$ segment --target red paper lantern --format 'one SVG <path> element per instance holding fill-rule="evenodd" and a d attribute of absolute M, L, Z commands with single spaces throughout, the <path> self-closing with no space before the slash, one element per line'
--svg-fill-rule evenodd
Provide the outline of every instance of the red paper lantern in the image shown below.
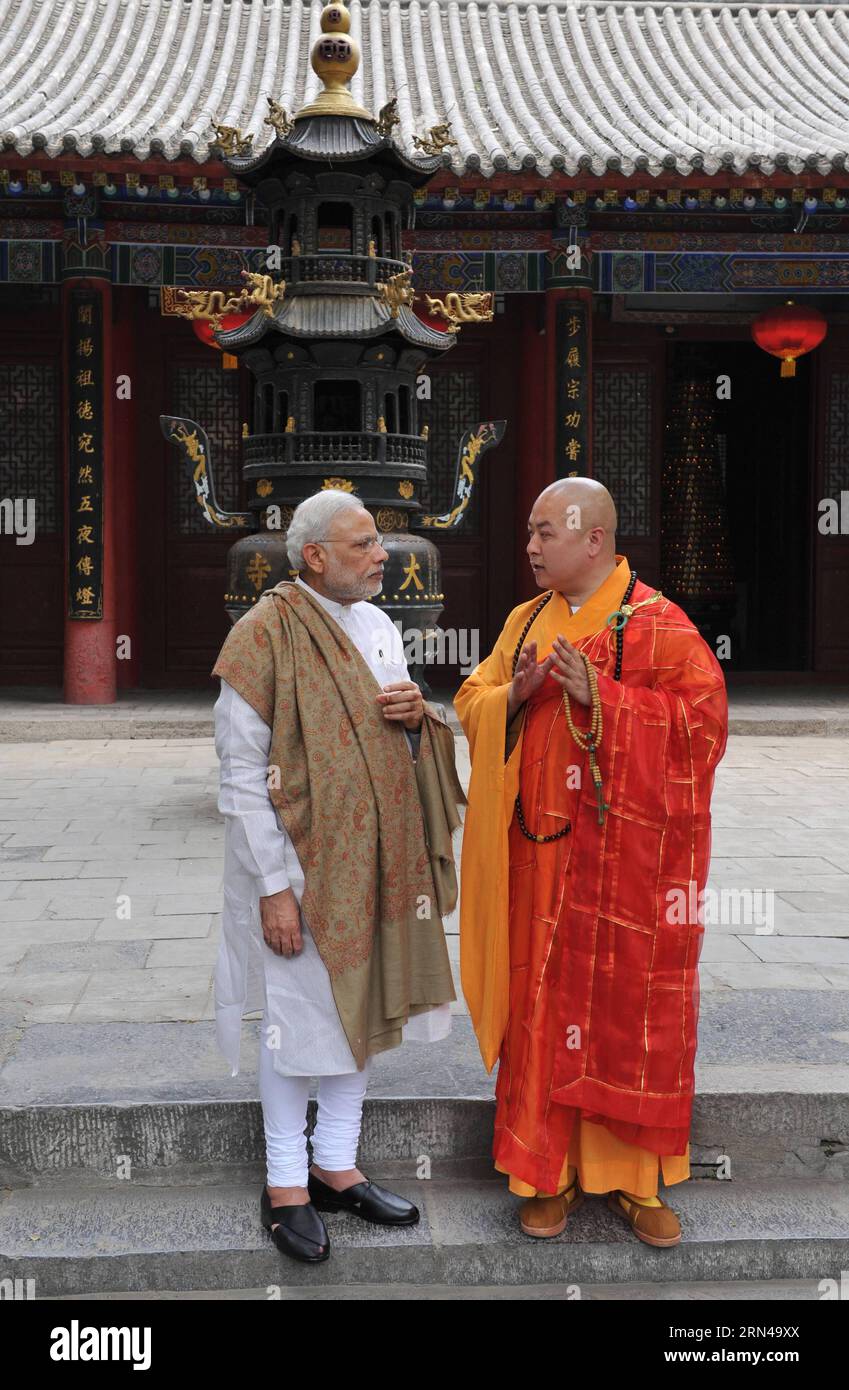
<path fill-rule="evenodd" d="M 790 300 L 784 305 L 768 310 L 758 316 L 752 324 L 751 331 L 754 341 L 764 350 L 782 359 L 781 377 L 795 377 L 795 359 L 816 348 L 825 338 L 827 331 L 827 321 L 821 312 L 815 308 L 796 305 Z"/>

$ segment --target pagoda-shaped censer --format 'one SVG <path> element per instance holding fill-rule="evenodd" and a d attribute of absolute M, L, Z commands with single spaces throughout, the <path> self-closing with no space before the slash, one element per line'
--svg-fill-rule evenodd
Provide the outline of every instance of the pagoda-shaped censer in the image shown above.
<path fill-rule="evenodd" d="M 491 294 L 466 294 L 427 299 L 427 323 L 414 312 L 411 261 L 402 254 L 402 230 L 414 226 L 414 193 L 442 166 L 442 149 L 451 142 L 447 125 L 433 127 L 426 137 L 412 137 L 423 155 L 413 160 L 392 138 L 398 119 L 393 98 L 376 117 L 356 103 L 346 84 L 361 61 L 357 42 L 349 37 L 350 16 L 342 3 L 326 5 L 310 59 L 324 89 L 291 119 L 269 98 L 273 143 L 258 157 L 239 130 L 217 127 L 227 167 L 253 190 L 269 216 L 268 274 L 245 273 L 246 287 L 231 297 L 220 291 L 176 292 L 186 317 L 210 319 L 218 345 L 244 362 L 254 378 L 253 430 L 243 441 L 243 472 L 250 494 L 247 514 L 223 513 L 215 501 L 208 441 L 202 427 L 192 420 L 161 416 L 162 430 L 189 458 L 198 500 L 211 525 L 250 529 L 230 550 L 226 608 L 234 621 L 252 606 L 263 591 L 291 575 L 284 537 L 295 505 L 321 488 L 339 488 L 357 495 L 373 515 L 387 551 L 383 592 L 373 600 L 407 628 L 432 630 L 443 607 L 439 551 L 423 531 L 460 526 L 467 507 L 480 455 L 502 438 L 505 421 L 475 422 L 459 442 L 454 504 L 444 516 L 422 516 L 419 498 L 427 477 L 428 439 L 418 420 L 417 379 L 428 362 L 453 347 L 462 322 L 492 319 Z M 227 329 L 227 314 L 238 314 L 243 321 Z"/>

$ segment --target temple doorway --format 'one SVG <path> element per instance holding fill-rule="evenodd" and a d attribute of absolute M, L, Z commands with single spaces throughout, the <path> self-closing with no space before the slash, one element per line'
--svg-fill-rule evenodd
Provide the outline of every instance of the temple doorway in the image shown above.
<path fill-rule="evenodd" d="M 750 672 L 803 671 L 812 667 L 812 473 L 813 378 L 811 358 L 798 359 L 795 378 L 781 378 L 779 361 L 745 340 L 671 343 L 667 363 L 661 518 L 661 580 L 664 591 L 681 603 L 714 648 L 725 636 L 728 648 L 721 653 L 725 669 Z"/>

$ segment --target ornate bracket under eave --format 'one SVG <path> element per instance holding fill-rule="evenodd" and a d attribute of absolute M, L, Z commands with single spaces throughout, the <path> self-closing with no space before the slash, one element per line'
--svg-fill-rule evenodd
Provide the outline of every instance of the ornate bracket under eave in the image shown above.
<path fill-rule="evenodd" d="M 476 480 L 476 467 L 483 453 L 500 443 L 506 428 L 506 420 L 482 422 L 466 431 L 461 440 L 458 452 L 457 471 L 454 490 L 454 505 L 450 511 L 440 516 L 426 515 L 415 522 L 416 528 L 456 529 L 462 524 Z"/>
<path fill-rule="evenodd" d="M 256 518 L 251 514 L 227 512 L 218 506 L 215 496 L 212 471 L 212 463 L 208 436 L 200 425 L 188 418 L 161 415 L 159 419 L 162 432 L 165 438 L 178 447 L 189 464 L 197 501 L 207 522 L 216 529 L 256 529 Z"/>
<path fill-rule="evenodd" d="M 464 324 L 475 322 L 491 322 L 494 316 L 493 294 L 489 292 L 462 292 L 451 291 L 443 297 L 433 297 L 425 293 L 426 313 L 433 318 L 445 318 L 447 325 L 445 332 L 456 334 Z"/>
<path fill-rule="evenodd" d="M 271 276 L 257 272 L 243 271 L 241 273 L 247 284 L 238 295 L 215 289 L 193 290 L 175 289 L 170 301 L 170 312 L 191 320 L 204 320 L 210 322 L 216 332 L 221 329 L 223 316 L 261 310 L 264 316 L 271 317 L 276 306 L 282 302 L 285 294 L 286 281 L 273 281 Z"/>

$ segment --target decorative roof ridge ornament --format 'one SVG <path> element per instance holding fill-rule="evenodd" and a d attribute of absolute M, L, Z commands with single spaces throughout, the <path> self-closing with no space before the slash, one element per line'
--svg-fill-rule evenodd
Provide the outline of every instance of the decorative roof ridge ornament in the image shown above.
<path fill-rule="evenodd" d="M 397 112 L 397 97 L 395 95 L 380 108 L 377 121 L 377 133 L 384 138 L 391 138 L 394 126 L 400 124 L 400 117 Z"/>
<path fill-rule="evenodd" d="M 350 14 L 342 0 L 335 0 L 323 8 L 320 18 L 322 36 L 314 43 L 310 57 L 311 66 L 323 83 L 323 89 L 312 102 L 294 114 L 294 121 L 312 115 L 335 115 L 356 117 L 375 122 L 373 114 L 357 104 L 347 86 L 348 81 L 359 69 L 361 53 L 359 43 L 349 36 Z"/>
<path fill-rule="evenodd" d="M 415 292 L 411 284 L 412 270 L 408 269 L 394 275 L 386 282 L 380 281 L 376 282 L 377 297 L 389 307 L 392 318 L 397 318 L 401 305 L 413 306 Z"/>
<path fill-rule="evenodd" d="M 426 135 L 422 137 L 413 134 L 412 140 L 415 147 L 426 155 L 433 155 L 441 153 L 450 144 L 455 146 L 459 143 L 450 136 L 450 123 L 445 121 L 430 128 Z"/>
<path fill-rule="evenodd" d="M 217 139 L 210 143 L 214 146 L 218 146 L 224 156 L 247 156 L 252 154 L 253 134 L 244 135 L 241 129 L 233 126 L 223 125 L 213 122 L 212 125 Z"/>
<path fill-rule="evenodd" d="M 287 115 L 285 108 L 270 96 L 266 97 L 270 111 L 262 123 L 272 126 L 278 139 L 284 139 L 294 129 L 294 122 Z"/>

